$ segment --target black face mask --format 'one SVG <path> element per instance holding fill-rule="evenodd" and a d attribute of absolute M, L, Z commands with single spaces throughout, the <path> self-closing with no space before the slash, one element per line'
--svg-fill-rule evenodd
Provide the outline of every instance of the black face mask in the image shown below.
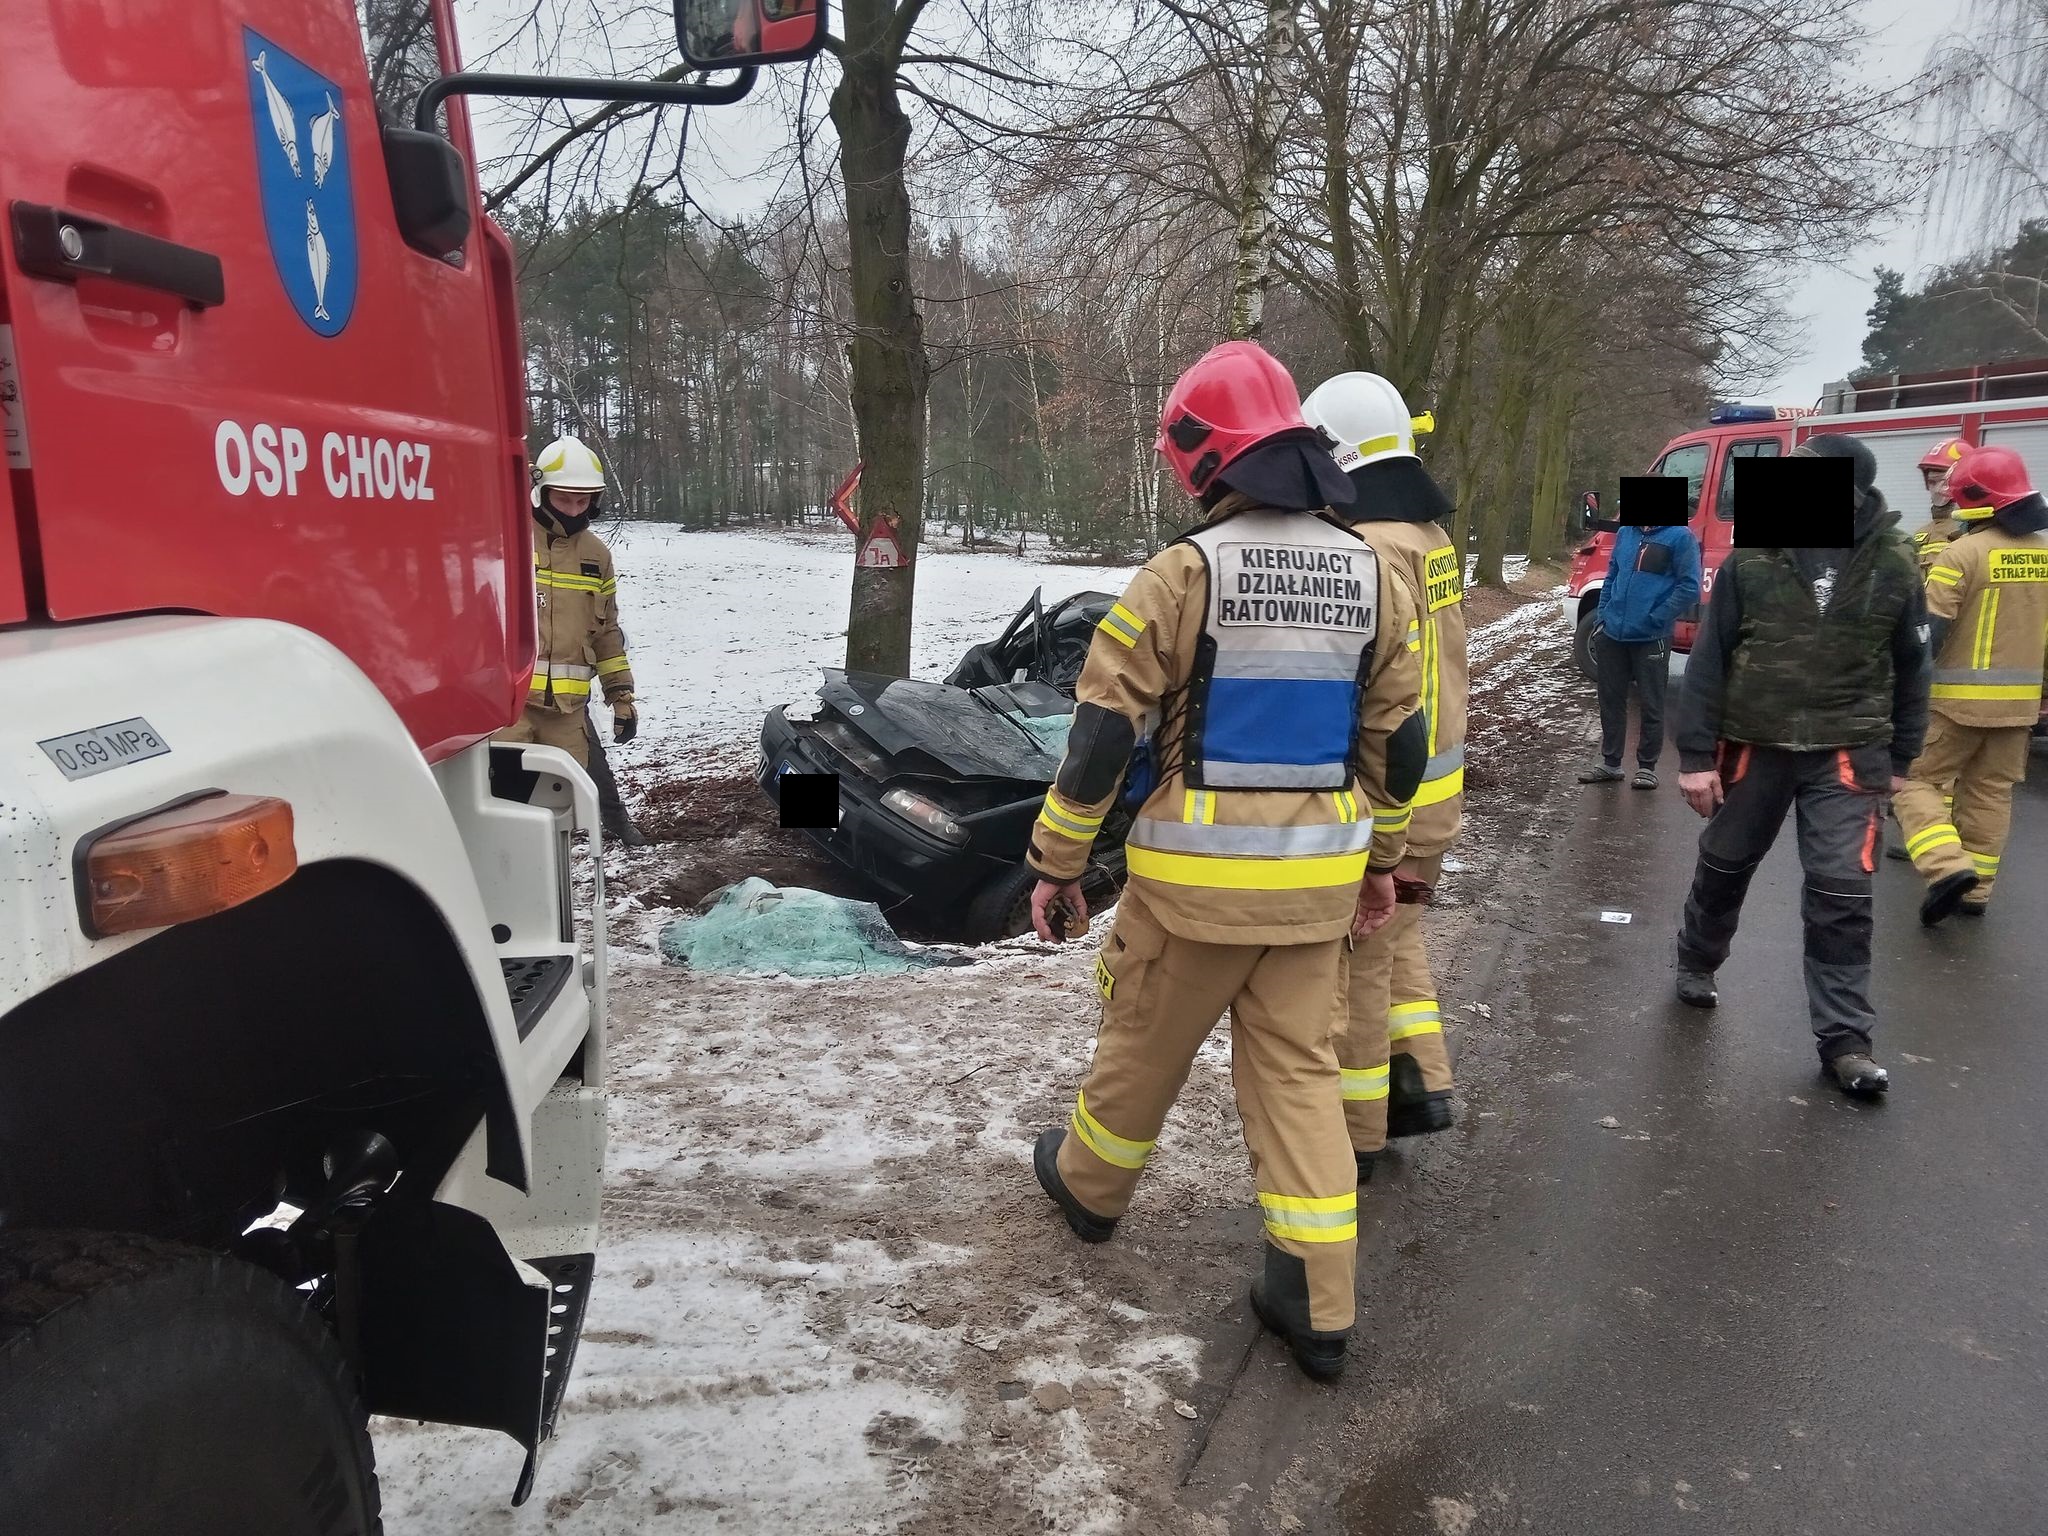
<path fill-rule="evenodd" d="M 597 503 L 593 501 L 588 511 L 580 516 L 569 517 L 554 508 L 548 495 L 544 490 L 542 497 L 542 504 L 534 509 L 533 515 L 536 522 L 549 532 L 564 537 L 574 537 L 588 528 L 597 509 Z"/>

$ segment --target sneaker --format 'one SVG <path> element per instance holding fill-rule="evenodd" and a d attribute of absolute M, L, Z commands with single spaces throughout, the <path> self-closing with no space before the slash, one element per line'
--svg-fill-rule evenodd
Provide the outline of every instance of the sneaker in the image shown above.
<path fill-rule="evenodd" d="M 1068 1190 L 1058 1172 L 1056 1161 L 1057 1153 L 1067 1134 L 1065 1128 L 1052 1128 L 1040 1133 L 1034 1148 L 1034 1170 L 1041 1186 L 1059 1207 L 1076 1236 L 1089 1243 L 1100 1243 L 1111 1239 L 1118 1219 L 1102 1217 L 1086 1209 Z"/>
<path fill-rule="evenodd" d="M 1343 1371 L 1349 1332 L 1317 1332 L 1307 1325 L 1309 1315 L 1305 1266 L 1299 1257 L 1285 1253 L 1269 1244 L 1266 1248 L 1265 1272 L 1250 1285 L 1250 1306 L 1262 1325 L 1285 1343 L 1300 1369 L 1314 1381 L 1334 1381 Z"/>
<path fill-rule="evenodd" d="M 1358 1151 L 1354 1148 L 1354 1156 L 1357 1169 L 1358 1183 L 1362 1185 L 1371 1181 L 1378 1156 L 1377 1152 Z"/>
<path fill-rule="evenodd" d="M 1954 912 L 1964 899 L 1979 883 L 1979 878 L 1974 872 L 1962 871 L 1945 877 L 1930 886 L 1920 908 L 1920 920 L 1924 926 L 1931 927 L 1938 925 Z"/>
<path fill-rule="evenodd" d="M 1715 1009 L 1719 1001 L 1713 973 L 1680 967 L 1677 973 L 1676 996 L 1680 1002 L 1698 1009 Z"/>
<path fill-rule="evenodd" d="M 1653 790 L 1658 787 L 1658 776 L 1654 769 L 1647 767 L 1639 767 L 1631 781 L 1632 788 L 1638 790 Z"/>
<path fill-rule="evenodd" d="M 1823 1069 L 1843 1091 L 1854 1096 L 1869 1098 L 1881 1097 L 1888 1091 L 1889 1079 L 1887 1071 L 1876 1064 L 1869 1055 L 1859 1052 L 1845 1052 L 1823 1062 Z"/>
<path fill-rule="evenodd" d="M 1578 775 L 1578 783 L 1589 784 L 1617 782 L 1624 776 L 1618 766 L 1610 766 L 1603 762 L 1582 770 Z"/>

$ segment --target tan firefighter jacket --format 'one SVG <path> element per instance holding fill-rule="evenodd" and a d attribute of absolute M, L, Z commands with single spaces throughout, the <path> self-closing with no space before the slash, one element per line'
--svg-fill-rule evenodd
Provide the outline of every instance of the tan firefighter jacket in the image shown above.
<path fill-rule="evenodd" d="M 1994 524 L 1980 524 L 1949 543 L 1926 572 L 1926 604 L 1932 616 L 1952 621 L 1934 663 L 1929 708 L 1957 724 L 1976 727 L 2031 725 L 2039 715 L 2043 686 L 2044 650 L 2048 650 L 2048 534 L 2011 535 Z"/>
<path fill-rule="evenodd" d="M 1971 528 L 1972 524 L 1958 520 L 1951 509 L 1938 518 L 1917 530 L 1911 536 L 1912 547 L 1923 576 L 1948 544 Z"/>
<path fill-rule="evenodd" d="M 1182 772 L 1185 714 L 1210 602 L 1210 570 L 1201 548 L 1183 539 L 1149 559 L 1097 630 L 1077 690 L 1077 701 L 1121 714 L 1139 737 L 1149 732 L 1158 780 L 1140 810 L 1127 851 L 1130 882 L 1168 931 L 1196 942 L 1274 945 L 1331 941 L 1349 932 L 1364 871 L 1392 872 L 1403 855 L 1410 811 L 1392 802 L 1385 788 L 1386 738 L 1419 708 L 1419 602 L 1399 565 L 1374 558 L 1376 622 L 1372 665 L 1360 697 L 1356 742 L 1344 788 L 1285 790 L 1189 787 Z M 1078 879 L 1087 867 L 1091 843 L 1122 786 L 1086 804 L 1061 793 L 1069 765 L 1065 762 L 1032 833 L 1028 863 L 1041 877 L 1063 883 Z M 1225 496 L 1196 533 L 1214 529 L 1233 514 L 1274 515 L 1239 494 Z M 1283 515 L 1316 523 L 1314 539 L 1356 537 L 1306 512 Z"/>
<path fill-rule="evenodd" d="M 529 704 L 572 713 L 588 707 L 595 682 L 609 701 L 630 699 L 635 688 L 617 615 L 616 581 L 611 557 L 604 543 L 587 528 L 573 535 L 554 534 L 535 523 L 534 551 L 538 628 L 537 660 L 529 691 Z"/>
<path fill-rule="evenodd" d="M 1462 564 L 1447 534 L 1434 522 L 1370 520 L 1352 525 L 1387 563 L 1400 566 L 1425 604 L 1420 631 L 1421 703 L 1428 725 L 1429 761 L 1413 802 L 1413 817 L 1407 836 L 1408 855 L 1428 858 L 1446 851 L 1461 830 L 1468 690 L 1467 630 L 1462 600 Z"/>

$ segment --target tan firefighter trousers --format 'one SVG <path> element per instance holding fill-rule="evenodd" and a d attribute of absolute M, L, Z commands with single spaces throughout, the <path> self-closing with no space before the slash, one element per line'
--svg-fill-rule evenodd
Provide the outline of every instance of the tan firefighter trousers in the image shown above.
<path fill-rule="evenodd" d="M 562 748 L 587 770 L 590 766 L 586 733 L 587 708 L 565 712 L 549 704 L 528 702 L 518 722 L 494 734 L 491 740 L 514 744 L 532 743 Z"/>
<path fill-rule="evenodd" d="M 1425 1093 L 1449 1091 L 1454 1083 L 1424 935 L 1424 905 L 1399 904 L 1392 919 L 1346 954 L 1348 1023 L 1339 1048 L 1347 1129 L 1355 1151 L 1376 1153 L 1386 1144 L 1392 1056 L 1406 1054 L 1415 1059 Z M 1441 854 L 1403 860 L 1398 877 L 1435 887 L 1441 879 L 1443 858 Z"/>
<path fill-rule="evenodd" d="M 2010 827 L 2013 791 L 2027 774 L 2030 726 L 1971 727 L 1932 713 L 1922 753 L 1909 770 L 1907 786 L 1893 800 L 1909 854 L 1920 874 L 1931 883 L 1961 872 L 1975 872 L 1980 882 L 1967 900 L 1976 905 L 1989 900 Z M 1953 815 L 1944 804 L 1944 796 L 1952 796 Z"/>
<path fill-rule="evenodd" d="M 1105 1001 L 1095 1052 L 1058 1155 L 1058 1172 L 1073 1196 L 1090 1211 L 1111 1219 L 1124 1215 L 1167 1113 L 1183 1085 L 1199 1048 L 1227 1008 L 1232 1018 L 1231 1057 L 1235 1090 L 1268 1241 L 1305 1264 L 1312 1329 L 1339 1333 L 1353 1325 L 1356 1242 L 1356 1168 L 1344 1129 L 1336 1039 L 1343 1021 L 1342 939 L 1278 947 L 1197 943 L 1167 933 L 1134 889 L 1126 888 L 1097 962 L 1097 983 Z"/>

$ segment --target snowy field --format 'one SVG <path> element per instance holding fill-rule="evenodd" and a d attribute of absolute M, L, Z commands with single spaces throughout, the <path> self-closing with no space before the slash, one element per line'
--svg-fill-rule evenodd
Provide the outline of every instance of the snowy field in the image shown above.
<path fill-rule="evenodd" d="M 670 524 L 626 524 L 609 538 L 619 576 L 620 600 L 643 722 L 640 737 L 613 756 L 621 770 L 659 765 L 692 774 L 752 753 L 767 709 L 812 698 L 825 667 L 842 665 L 853 567 L 853 541 L 839 529 L 784 534 L 752 531 L 688 532 Z M 1121 592 L 1136 569 L 1054 565 L 1004 554 L 925 551 L 918 563 L 912 669 L 918 678 L 941 679 L 973 643 L 994 639 L 1039 585 L 1048 605 L 1079 590 Z"/>
<path fill-rule="evenodd" d="M 1058 950 L 1024 939 L 975 951 L 975 965 L 895 976 L 806 981 L 693 974 L 661 963 L 655 941 L 674 913 L 651 903 L 646 872 L 691 857 L 685 846 L 607 853 L 614 937 L 610 1136 L 602 1253 L 574 1379 L 530 1504 L 508 1507 L 521 1453 L 500 1435 L 379 1420 L 375 1427 L 390 1536 L 874 1533 L 914 1536 L 1218 1532 L 1224 1519 L 1183 1507 L 1176 1486 L 1205 1336 L 1237 1308 L 1252 1253 L 1216 1219 L 1255 1205 L 1230 1088 L 1227 1032 L 1205 1045 L 1118 1241 L 1095 1249 L 1073 1242 L 1031 1179 L 1030 1137 L 1065 1117 L 1095 1033 L 1094 951 L 1110 925 L 1099 914 L 1089 937 Z M 852 559 L 841 536 L 703 533 L 643 525 L 616 539 L 623 609 L 648 725 L 620 765 L 694 773 L 751 757 L 764 710 L 808 697 L 841 650 Z M 1119 592 L 1130 573 L 937 551 L 920 564 L 916 670 L 936 678 L 1044 584 L 1049 599 L 1091 586 Z M 1533 602 L 1474 632 L 1475 691 L 1501 716 L 1560 707 L 1580 684 L 1568 673 L 1568 633 L 1551 602 Z M 1462 863 L 1485 868 L 1483 838 L 1467 838 Z"/>

